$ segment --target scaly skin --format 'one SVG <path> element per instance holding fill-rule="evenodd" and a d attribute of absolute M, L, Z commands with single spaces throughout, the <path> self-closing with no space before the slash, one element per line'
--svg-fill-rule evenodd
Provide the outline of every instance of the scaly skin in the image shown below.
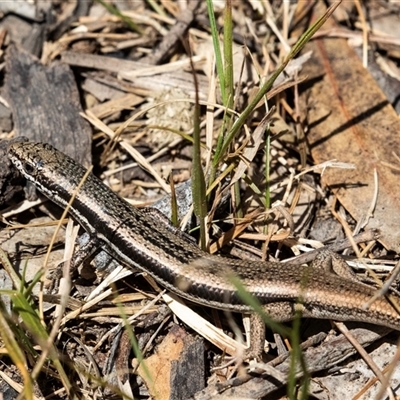
<path fill-rule="evenodd" d="M 279 322 L 293 318 L 295 306 L 301 308 L 305 317 L 346 321 L 361 321 L 400 330 L 400 316 L 386 298 L 377 298 L 367 310 L 363 307 L 375 293 L 375 289 L 355 280 L 340 276 L 318 263 L 308 266 L 280 263 L 234 260 L 207 254 L 183 236 L 174 234 L 172 229 L 162 223 L 150 213 L 134 208 L 107 187 L 91 173 L 79 191 L 69 211 L 75 220 L 94 237 L 103 242 L 116 258 L 124 264 L 146 272 L 161 285 L 182 297 L 197 303 L 219 309 L 241 312 L 251 311 L 250 307 L 242 302 L 228 277 L 230 273 L 236 275 L 251 294 L 257 297 L 268 313 Z M 24 142 L 11 143 L 8 152 L 9 158 L 27 179 L 35 184 L 39 191 L 61 207 L 66 206 L 85 173 L 86 169 L 69 157 L 47 144 Z M 329 253 L 322 253 L 319 260 L 330 257 Z M 400 298 L 391 296 L 394 302 L 400 303 Z"/>

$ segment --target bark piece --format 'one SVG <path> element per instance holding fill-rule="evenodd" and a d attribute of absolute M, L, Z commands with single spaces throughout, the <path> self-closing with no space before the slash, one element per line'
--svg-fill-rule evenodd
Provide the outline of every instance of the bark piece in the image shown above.
<path fill-rule="evenodd" d="M 205 381 L 204 374 L 204 349 L 202 340 L 195 340 L 176 324 L 170 331 L 158 348 L 155 354 L 146 359 L 145 363 L 153 379 L 149 379 L 142 367 L 139 367 L 139 374 L 146 383 L 153 398 L 158 400 L 167 399 L 184 399 L 188 398 L 198 391 L 203 389 Z"/>
<path fill-rule="evenodd" d="M 205 385 L 205 375 L 204 352 L 204 343 L 202 339 L 195 339 L 191 336 L 187 336 L 184 340 L 184 348 L 180 358 L 176 361 L 172 361 L 171 376 L 171 391 L 170 400 L 176 400 L 185 399 L 189 396 L 203 389 Z"/>
<path fill-rule="evenodd" d="M 15 15 L 7 15 L 0 23 L 0 27 L 4 28 L 9 35 L 11 43 L 18 45 L 25 49 L 28 52 L 37 56 L 40 56 L 45 38 L 45 32 L 46 24 L 35 22 L 29 22 Z"/>
<path fill-rule="evenodd" d="M 44 66 L 34 57 L 28 53 L 12 45 L 8 51 L 6 63 L 6 77 L 4 94 L 12 110 L 15 129 L 17 136 L 25 136 L 33 141 L 49 143 L 86 166 L 91 165 L 91 130 L 89 125 L 79 114 L 82 110 L 79 99 L 79 95 L 73 73 L 67 65 L 57 62 L 49 66 Z"/>
<path fill-rule="evenodd" d="M 312 155 L 316 163 L 336 159 L 341 162 L 352 163 L 357 167 L 353 170 L 329 169 L 324 172 L 323 179 L 330 187 L 343 205 L 356 221 L 365 220 L 374 197 L 375 186 L 374 181 L 374 169 L 378 176 L 378 199 L 372 217 L 368 221 L 367 228 L 381 228 L 382 235 L 380 239 L 386 247 L 396 251 L 400 251 L 400 199 L 398 195 L 400 191 L 400 183 L 398 176 L 400 169 L 399 157 L 400 141 L 400 122 L 396 113 L 386 97 L 368 71 L 364 69 L 353 49 L 342 39 L 321 39 L 311 43 L 308 48 L 313 50 L 312 60 L 304 67 L 304 73 L 309 76 L 312 86 L 302 94 L 308 101 L 307 114 L 309 129 L 307 136 Z"/>

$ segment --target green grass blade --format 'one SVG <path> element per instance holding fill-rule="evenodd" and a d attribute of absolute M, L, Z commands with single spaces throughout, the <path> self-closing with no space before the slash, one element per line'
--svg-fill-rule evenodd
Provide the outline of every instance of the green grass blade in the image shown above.
<path fill-rule="evenodd" d="M 13 329 L 9 323 L 9 319 L 5 317 L 7 316 L 6 308 L 4 304 L 0 298 L 0 336 L 7 350 L 10 357 L 14 364 L 18 369 L 24 381 L 25 394 L 27 399 L 33 399 L 33 382 L 30 373 L 27 368 L 27 361 L 24 353 L 21 348 L 21 344 L 16 340 L 15 331 L 18 328 Z"/>
<path fill-rule="evenodd" d="M 25 327 L 32 335 L 37 343 L 41 346 L 43 353 L 31 374 L 32 379 L 35 379 L 38 375 L 46 359 L 43 354 L 47 354 L 57 370 L 67 392 L 69 393 L 72 387 L 59 359 L 57 351 L 53 344 L 49 342 L 49 337 L 48 333 L 40 320 L 38 313 L 33 308 L 30 303 L 24 295 L 17 291 L 1 291 L 10 296 L 12 303 L 13 301 L 14 310 L 21 318 Z"/>
<path fill-rule="evenodd" d="M 292 48 L 289 54 L 283 62 L 267 81 L 263 85 L 249 105 L 245 109 L 234 123 L 223 144 L 220 153 L 214 163 L 219 163 L 222 159 L 236 135 L 243 126 L 248 117 L 253 111 L 259 102 L 270 89 L 277 78 L 285 68 L 291 59 L 293 59 L 304 47 L 312 37 L 322 26 L 338 6 L 342 2 L 337 2 L 330 7 L 322 17 L 321 17 L 306 31 Z"/>
<path fill-rule="evenodd" d="M 224 104 L 227 107 L 231 109 L 233 108 L 234 98 L 234 85 L 233 62 L 233 32 L 232 9 L 232 0 L 226 0 L 226 3 L 224 11 L 224 53 L 224 75 L 225 93 L 227 97 Z M 231 117 L 229 113 L 228 115 Z"/>
<path fill-rule="evenodd" d="M 224 70 L 221 51 L 217 26 L 214 13 L 213 0 L 206 0 L 207 5 L 208 15 L 210 23 L 211 28 L 211 32 L 213 43 L 214 52 L 216 59 L 216 67 L 219 80 L 220 83 L 221 95 L 224 106 L 227 102 L 227 96 L 225 90 L 225 79 Z"/>

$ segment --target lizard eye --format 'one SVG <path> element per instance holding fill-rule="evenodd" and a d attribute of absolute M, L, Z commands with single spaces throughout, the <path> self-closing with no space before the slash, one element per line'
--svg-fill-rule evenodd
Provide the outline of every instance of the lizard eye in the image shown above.
<path fill-rule="evenodd" d="M 33 165 L 28 162 L 26 162 L 23 164 L 23 168 L 27 174 L 31 175 L 32 174 L 36 171 L 35 170 L 33 166 Z"/>

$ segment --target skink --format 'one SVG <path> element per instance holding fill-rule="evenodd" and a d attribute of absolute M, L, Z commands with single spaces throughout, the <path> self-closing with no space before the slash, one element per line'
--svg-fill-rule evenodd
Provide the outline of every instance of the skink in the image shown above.
<path fill-rule="evenodd" d="M 229 274 L 235 274 L 250 293 L 257 297 L 269 315 L 278 322 L 293 319 L 295 309 L 300 305 L 304 317 L 345 321 L 361 321 L 400 330 L 400 315 L 386 298 L 377 298 L 367 310 L 365 305 L 375 293 L 375 289 L 363 283 L 338 275 L 317 263 L 315 270 L 310 266 L 279 263 L 235 260 L 210 255 L 182 236 L 176 234 L 152 215 L 130 205 L 107 187 L 91 173 L 77 194 L 69 211 L 73 218 L 93 237 L 105 244 L 114 257 L 124 264 L 141 270 L 152 276 L 159 284 L 182 297 L 203 305 L 219 309 L 246 313 L 252 309 L 243 303 L 232 283 L 228 278 Z M 66 206 L 85 173 L 85 168 L 66 155 L 47 144 L 25 142 L 21 141 L 9 145 L 8 156 L 25 178 L 33 183 L 39 191 L 61 207 Z M 392 300 L 400 305 L 400 298 L 391 295 Z M 297 302 L 301 296 L 301 305 Z"/>

